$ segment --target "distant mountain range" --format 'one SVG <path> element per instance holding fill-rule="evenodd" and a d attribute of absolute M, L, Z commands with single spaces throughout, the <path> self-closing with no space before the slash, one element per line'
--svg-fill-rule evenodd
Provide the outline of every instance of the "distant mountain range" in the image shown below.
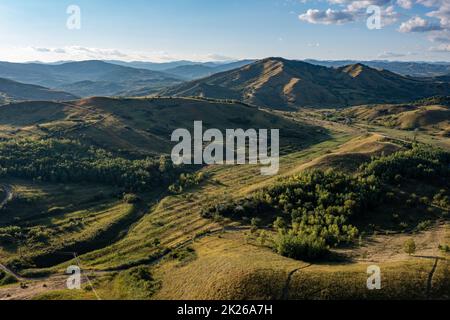
<path fill-rule="evenodd" d="M 73 99 L 73 97 L 111 96 L 132 97 L 160 94 L 182 96 L 193 95 L 225 99 L 238 99 L 257 104 L 278 108 L 305 106 L 341 106 L 371 103 L 393 103 L 440 94 L 448 94 L 448 84 L 450 80 L 450 64 L 440 63 L 368 61 L 367 65 L 350 61 L 326 61 L 308 60 L 312 63 L 278 58 L 270 58 L 259 61 L 245 60 L 229 62 L 205 62 L 179 61 L 164 63 L 141 62 L 103 61 L 59 62 L 47 64 L 43 63 L 18 63 L 0 62 L 0 78 L 40 87 L 39 91 L 49 93 L 43 96 L 36 95 L 29 85 L 29 91 L 23 89 L 18 100 L 38 100 L 43 99 L 48 100 Z M 18 91 L 14 94 L 8 94 L 10 87 L 5 83 L 0 85 L 0 102 L 16 101 Z M 400 76 L 409 74 L 423 77 Z"/>
<path fill-rule="evenodd" d="M 258 60 L 247 59 L 233 62 L 206 62 L 202 63 L 190 61 L 177 61 L 164 63 L 142 62 L 104 61 L 120 65 L 130 67 L 170 73 L 179 77 L 191 80 L 202 78 L 219 72 L 228 71 L 254 62 Z M 307 62 L 312 64 L 336 68 L 359 63 L 373 68 L 386 70 L 406 76 L 421 77 L 433 77 L 446 75 L 450 74 L 450 62 L 407 62 L 380 60 L 371 60 L 367 61 L 353 60 L 321 60 L 307 59 L 302 61 Z"/>
<path fill-rule="evenodd" d="M 359 63 L 338 68 L 332 68 L 315 65 L 309 63 L 278 58 L 267 58 L 234 70 L 220 73 L 206 78 L 182 84 L 162 91 L 160 95 L 177 96 L 200 96 L 221 99 L 235 99 L 258 105 L 279 109 L 285 109 L 291 107 L 342 107 L 373 103 L 398 103 L 435 95 L 450 95 L 450 83 L 443 81 L 405 77 L 386 70 L 378 70 Z"/>
<path fill-rule="evenodd" d="M 44 87 L 33 85 L 28 84 L 24 84 L 7 79 L 0 78 L 0 104 L 11 102 L 34 100 L 34 101 L 53 100 L 73 100 L 78 98 L 71 94 L 65 92 L 52 90 Z"/>
<path fill-rule="evenodd" d="M 227 62 L 209 62 L 201 63 L 189 61 L 178 61 L 166 63 L 136 62 L 130 62 L 110 61 L 110 62 L 129 67 L 140 68 L 157 71 L 161 71 L 186 80 L 193 80 L 209 76 L 217 73 L 232 70 L 247 65 L 256 61 L 257 60 L 239 60 L 241 61 Z"/>
<path fill-rule="evenodd" d="M 145 94 L 150 94 L 160 90 L 165 87 L 178 84 L 184 80 L 172 75 L 160 72 L 122 66 L 101 61 L 84 61 L 80 62 L 71 62 L 59 64 L 48 64 L 30 63 L 24 64 L 4 62 L 0 62 L 0 77 L 24 83 L 42 86 L 67 91 L 78 96 L 92 96 L 105 95 L 109 96 L 118 95 L 126 95 L 130 92 L 138 91 Z"/>
<path fill-rule="evenodd" d="M 385 61 L 361 61 L 351 60 L 329 61 L 310 60 L 304 60 L 304 61 L 312 64 L 338 68 L 343 66 L 360 63 L 373 68 L 386 70 L 406 76 L 421 77 L 433 77 L 446 75 L 450 74 L 450 63 L 441 62 L 437 63 L 423 62 L 407 62 Z"/>

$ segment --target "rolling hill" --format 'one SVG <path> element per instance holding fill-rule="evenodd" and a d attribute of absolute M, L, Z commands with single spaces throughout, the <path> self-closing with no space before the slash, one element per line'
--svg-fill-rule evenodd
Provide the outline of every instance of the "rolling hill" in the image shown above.
<path fill-rule="evenodd" d="M 228 128 L 280 128 L 281 146 L 288 144 L 295 140 L 298 146 L 306 145 L 312 140 L 326 137 L 325 131 L 319 130 L 313 126 L 300 124 L 255 108 L 238 103 L 229 103 L 180 98 L 128 99 L 98 98 L 91 98 L 69 102 L 27 102 L 7 105 L 0 108 L 0 138 L 23 137 L 36 137 L 71 138 L 115 152 L 127 151 L 132 153 L 151 154 L 170 153 L 172 144 L 170 140 L 172 132 L 179 128 L 193 129 L 194 121 L 201 119 L 206 127 L 224 130 Z"/>
<path fill-rule="evenodd" d="M 350 65 L 336 69 L 313 65 L 305 62 L 287 60 L 280 58 L 268 58 L 237 69 L 221 73 L 202 79 L 186 83 L 164 90 L 159 94 L 170 96 L 201 96 L 219 99 L 237 99 L 249 103 L 276 109 L 283 109 L 305 107 L 341 107 L 352 106 L 370 103 L 398 103 L 435 95 L 444 95 L 450 93 L 450 86 L 448 82 L 409 78 L 383 70 L 377 70 L 361 64 Z"/>
<path fill-rule="evenodd" d="M 436 97 L 415 102 L 408 104 L 390 104 L 362 106 L 346 109 L 340 112 L 344 117 L 348 117 L 354 121 L 364 121 L 371 124 L 404 130 L 419 130 L 426 131 L 446 137 L 450 136 L 450 97 Z"/>
<path fill-rule="evenodd" d="M 31 63 L 25 64 L 4 62 L 0 62 L 0 77 L 11 79 L 15 81 L 48 87 L 68 91 L 75 95 L 86 97 L 91 96 L 108 95 L 106 96 L 125 95 L 132 91 L 139 90 L 147 94 L 160 90 L 164 87 L 180 83 L 182 80 L 174 76 L 160 72 L 127 67 L 100 61 L 84 61 L 80 62 L 71 62 L 59 64 L 45 64 Z"/>
<path fill-rule="evenodd" d="M 33 85 L 21 83 L 7 79 L 0 78 L 0 104 L 5 103 L 17 101 L 22 101 L 33 100 L 37 101 L 42 100 L 74 100 L 78 98 L 71 94 L 61 91 L 52 90 L 44 87 Z"/>

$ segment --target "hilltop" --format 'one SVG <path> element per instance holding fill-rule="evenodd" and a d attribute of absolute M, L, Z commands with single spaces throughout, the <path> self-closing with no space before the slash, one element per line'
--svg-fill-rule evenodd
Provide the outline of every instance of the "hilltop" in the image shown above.
<path fill-rule="evenodd" d="M 205 127 L 223 130 L 230 128 L 256 129 L 263 128 L 279 128 L 281 136 L 287 139 L 286 143 L 292 139 L 298 140 L 300 144 L 305 144 L 316 137 L 324 137 L 324 131 L 317 132 L 314 127 L 297 123 L 278 116 L 238 102 L 208 101 L 199 99 L 177 98 L 160 98 L 138 99 L 91 98 L 67 102 L 51 102 L 39 101 L 10 104 L 0 108 L 0 137 L 6 138 L 15 137 L 55 137 L 70 138 L 83 141 L 87 144 L 92 144 L 115 152 L 122 151 L 150 154 L 169 153 L 171 148 L 170 138 L 173 131 L 179 128 L 193 129 L 194 121 L 202 120 Z"/>
<path fill-rule="evenodd" d="M 450 136 L 450 110 L 449 97 L 435 97 L 407 104 L 388 104 L 360 106 L 343 110 L 340 114 L 345 117 L 352 119 L 352 121 L 363 121 L 369 124 L 404 130 L 420 130 L 446 137 Z"/>

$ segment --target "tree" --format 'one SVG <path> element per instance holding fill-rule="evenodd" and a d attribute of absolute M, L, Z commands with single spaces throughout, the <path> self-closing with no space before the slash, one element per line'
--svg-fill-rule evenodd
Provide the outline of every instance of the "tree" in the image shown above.
<path fill-rule="evenodd" d="M 282 217 L 277 217 L 273 224 L 273 227 L 278 231 L 283 232 L 287 229 L 287 225 L 285 221 Z"/>
<path fill-rule="evenodd" d="M 404 244 L 404 249 L 405 253 L 409 254 L 411 257 L 411 255 L 415 254 L 416 250 L 416 244 L 414 240 L 414 239 L 410 238 L 412 239 L 408 239 Z"/>
<path fill-rule="evenodd" d="M 255 217 L 251 219 L 251 231 L 252 233 L 256 232 L 259 227 L 260 225 L 261 227 L 262 222 L 260 218 Z"/>

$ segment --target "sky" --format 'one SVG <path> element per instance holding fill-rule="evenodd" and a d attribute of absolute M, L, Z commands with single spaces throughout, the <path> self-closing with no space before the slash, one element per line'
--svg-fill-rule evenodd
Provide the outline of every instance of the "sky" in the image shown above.
<path fill-rule="evenodd" d="M 177 60 L 210 61 L 223 61 L 249 58 L 256 59 L 273 56 L 296 59 L 338 60 L 343 59 L 366 60 L 433 61 L 450 61 L 450 0 L 221 0 L 48 0 L 0 0 L 0 60 L 18 62 L 33 61 L 90 60 L 94 59 L 111 60 L 167 62 Z M 373 11 L 367 13 L 369 6 Z"/>

